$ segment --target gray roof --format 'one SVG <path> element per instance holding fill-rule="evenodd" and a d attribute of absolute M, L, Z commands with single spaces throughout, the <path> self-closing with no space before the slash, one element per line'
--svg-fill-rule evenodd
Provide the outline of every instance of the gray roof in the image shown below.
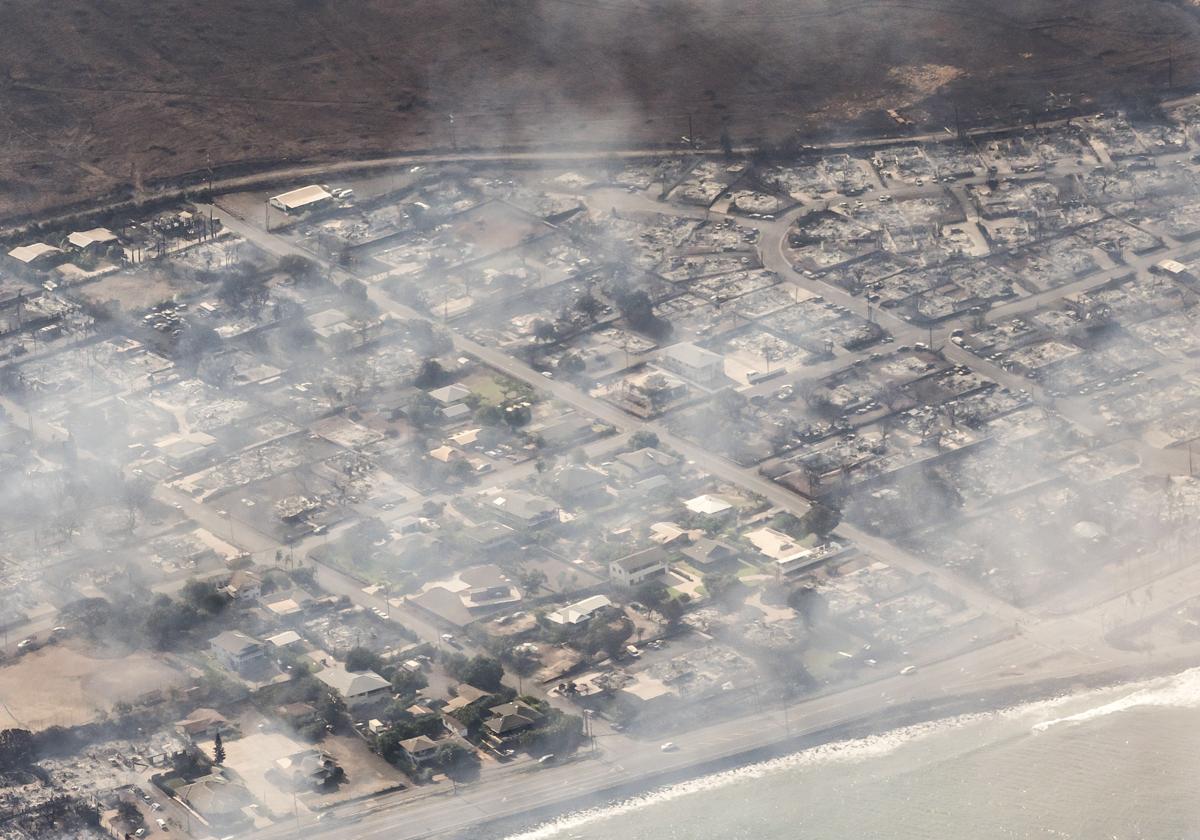
<path fill-rule="evenodd" d="M 262 642 L 240 631 L 225 631 L 209 641 L 211 645 L 221 649 L 234 656 L 243 656 L 253 652 L 255 648 L 262 648 Z"/>
<path fill-rule="evenodd" d="M 496 706 L 488 709 L 492 717 L 485 721 L 484 725 L 495 734 L 500 735 L 532 726 L 542 719 L 543 715 L 535 709 L 520 701 L 516 701 Z"/>
<path fill-rule="evenodd" d="M 317 679 L 346 698 L 352 698 L 362 696 L 386 688 L 390 688 L 391 683 L 373 671 L 351 672 L 340 666 L 336 666 L 324 670 L 316 674 Z"/>
<path fill-rule="evenodd" d="M 510 490 L 496 496 L 493 500 L 493 506 L 521 520 L 534 520 L 553 514 L 559 507 L 551 500 L 541 496 L 517 490 Z"/>
<path fill-rule="evenodd" d="M 650 447 L 646 447 L 641 449 L 621 454 L 616 457 L 617 461 L 640 474 L 656 469 L 671 467 L 678 463 L 677 459 L 657 449 Z"/>
<path fill-rule="evenodd" d="M 465 400 L 471 394 L 471 390 L 460 384 L 456 383 L 427 392 L 429 396 L 443 406 L 451 405 Z"/>
<path fill-rule="evenodd" d="M 660 564 L 666 565 L 670 560 L 670 556 L 666 550 L 659 546 L 653 546 L 618 559 L 613 562 L 628 572 L 636 572 Z"/>
<path fill-rule="evenodd" d="M 694 544 L 683 549 L 683 554 L 698 563 L 705 564 L 735 558 L 739 552 L 728 544 L 720 541 L 702 537 L 694 542 Z"/>
<path fill-rule="evenodd" d="M 690 368 L 702 368 L 719 365 L 723 365 L 724 359 L 719 355 L 689 342 L 685 342 L 669 347 L 665 354 L 669 359 Z"/>

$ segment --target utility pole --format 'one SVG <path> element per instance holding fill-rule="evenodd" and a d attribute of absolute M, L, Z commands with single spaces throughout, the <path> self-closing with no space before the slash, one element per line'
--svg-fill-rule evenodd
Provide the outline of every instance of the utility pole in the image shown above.
<path fill-rule="evenodd" d="M 1173 79 L 1174 73 L 1173 46 L 1173 38 L 1168 39 L 1168 74 L 1167 89 L 1170 90 L 1174 87 Z"/>
<path fill-rule="evenodd" d="M 451 112 L 448 116 L 448 120 L 449 128 L 452 150 L 457 151 L 457 146 L 454 115 Z"/>
<path fill-rule="evenodd" d="M 211 156 L 206 153 L 207 181 L 208 185 L 207 194 L 207 201 L 209 206 L 208 235 L 210 239 L 213 237 L 213 172 L 211 164 Z"/>

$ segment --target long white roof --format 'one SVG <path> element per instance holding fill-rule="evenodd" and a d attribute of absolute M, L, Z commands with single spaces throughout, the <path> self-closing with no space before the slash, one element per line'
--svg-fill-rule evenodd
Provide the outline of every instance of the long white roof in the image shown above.
<path fill-rule="evenodd" d="M 272 203 L 285 209 L 297 209 L 317 202 L 331 199 L 332 195 L 318 185 L 308 185 L 270 198 Z"/>

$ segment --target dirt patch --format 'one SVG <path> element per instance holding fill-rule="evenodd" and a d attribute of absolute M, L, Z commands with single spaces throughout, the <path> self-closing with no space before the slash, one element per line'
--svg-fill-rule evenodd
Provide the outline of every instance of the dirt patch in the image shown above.
<path fill-rule="evenodd" d="M 64 646 L 49 646 L 22 657 L 0 670 L 0 695 L 3 726 L 19 726 L 39 730 L 53 725 L 70 726 L 85 724 L 108 712 L 119 702 L 134 702 L 148 693 L 166 689 L 184 682 L 185 676 L 160 657 L 144 653 L 132 653 L 119 659 L 106 659 L 93 657 Z"/>
<path fill-rule="evenodd" d="M 888 75 L 899 82 L 920 100 L 932 95 L 945 86 L 962 76 L 964 71 L 960 68 L 946 65 L 926 64 L 927 65 L 898 67 L 890 70 Z"/>

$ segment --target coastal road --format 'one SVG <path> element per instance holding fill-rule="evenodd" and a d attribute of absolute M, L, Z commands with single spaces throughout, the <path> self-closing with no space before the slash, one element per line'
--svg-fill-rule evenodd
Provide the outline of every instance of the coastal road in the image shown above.
<path fill-rule="evenodd" d="M 333 819 L 305 825 L 300 836 L 293 825 L 281 824 L 253 835 L 258 840 L 280 840 L 294 836 L 362 840 L 409 840 L 479 836 L 477 824 L 555 806 L 588 807 L 578 798 L 590 792 L 599 792 L 592 804 L 606 803 L 616 787 L 625 795 L 643 785 L 660 783 L 659 773 L 677 772 L 682 779 L 690 767 L 707 766 L 786 740 L 813 737 L 853 725 L 856 732 L 888 727 L 908 721 L 894 712 L 914 704 L 946 714 L 991 710 L 1001 695 L 1043 680 L 1070 678 L 1082 681 L 1115 668 L 1144 666 L 1144 654 L 1110 651 L 1101 659 L 1073 650 L 1075 625 L 1060 627 L 1051 620 L 1038 634 L 1052 637 L 1063 631 L 1066 635 L 1051 645 L 1021 636 L 919 670 L 914 676 L 895 675 L 786 706 L 756 711 L 744 717 L 689 731 L 678 752 L 662 753 L 654 743 L 623 741 L 618 749 L 604 749 L 594 756 L 585 752 L 580 757 L 557 766 L 528 765 L 523 770 L 470 785 L 459 785 L 455 794 L 443 787 L 440 794 L 384 796 L 367 802 L 337 808 Z M 1190 645 L 1172 652 L 1179 656 L 1200 654 L 1200 646 Z"/>

